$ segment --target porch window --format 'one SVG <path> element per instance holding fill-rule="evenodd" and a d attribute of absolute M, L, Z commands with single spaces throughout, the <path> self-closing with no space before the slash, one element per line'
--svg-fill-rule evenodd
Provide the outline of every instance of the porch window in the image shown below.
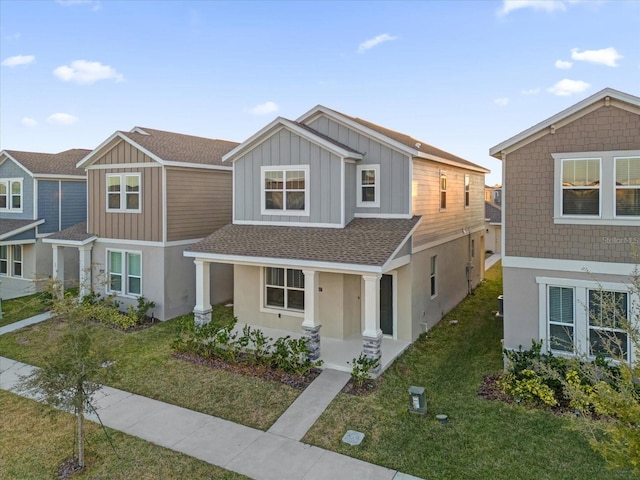
<path fill-rule="evenodd" d="M 447 205 L 447 178 L 446 174 L 441 172 L 440 177 L 440 208 L 441 210 L 445 210 Z"/>
<path fill-rule="evenodd" d="M 142 280 L 141 259 L 141 252 L 116 251 L 110 250 L 108 253 L 108 280 L 107 291 L 114 293 L 118 293 L 124 295 L 139 296 L 142 292 L 141 284 Z"/>
<path fill-rule="evenodd" d="M 139 213 L 141 209 L 140 197 L 141 193 L 141 173 L 134 173 L 132 174 L 107 174 L 106 178 L 107 182 L 107 211 L 115 211 Z"/>
<path fill-rule="evenodd" d="M 579 215 L 600 216 L 600 159 L 596 158 L 590 159 L 564 159 L 562 162 L 562 215 Z"/>
<path fill-rule="evenodd" d="M 289 310 L 304 311 L 304 275 L 302 270 L 270 267 L 264 267 L 265 297 L 265 306 Z"/>
<path fill-rule="evenodd" d="M 22 212 L 22 206 L 23 180 L 18 178 L 19 179 L 0 179 L 0 211 L 11 212 L 15 212 L 17 213 Z"/>
<path fill-rule="evenodd" d="M 567 352 L 574 352 L 574 289 L 565 287 L 548 286 L 548 310 L 549 345 L 552 350 Z"/>
<path fill-rule="evenodd" d="M 625 328 L 628 317 L 628 294 L 624 292 L 614 292 L 598 290 L 588 290 L 589 353 L 593 356 L 600 355 L 621 359 L 628 360 L 629 344 L 628 334 Z"/>
<path fill-rule="evenodd" d="M 262 215 L 309 215 L 309 201 L 308 187 L 309 167 L 304 165 L 295 165 L 297 166 L 266 167 L 262 167 L 261 171 L 262 175 Z"/>
<path fill-rule="evenodd" d="M 357 204 L 358 207 L 380 207 L 379 175 L 380 165 L 358 165 L 357 170 L 357 177 L 358 183 L 357 187 L 358 191 Z"/>
<path fill-rule="evenodd" d="M 615 186 L 616 216 L 640 216 L 640 157 L 632 158 L 615 158 L 615 173 L 616 177 Z"/>

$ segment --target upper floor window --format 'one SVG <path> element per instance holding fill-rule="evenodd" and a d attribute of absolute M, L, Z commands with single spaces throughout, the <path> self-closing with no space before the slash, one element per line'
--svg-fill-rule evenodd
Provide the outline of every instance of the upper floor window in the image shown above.
<path fill-rule="evenodd" d="M 0 179 L 0 211 L 11 212 L 22 212 L 22 208 L 23 202 L 22 203 L 23 187 L 23 179 L 19 178 L 13 179 Z"/>
<path fill-rule="evenodd" d="M 124 295 L 138 296 L 142 294 L 141 281 L 142 283 L 141 252 L 136 252 L 108 250 L 108 276 L 107 291 Z"/>
<path fill-rule="evenodd" d="M 440 209 L 442 210 L 446 209 L 447 201 L 447 177 L 445 173 L 441 173 L 440 176 Z"/>
<path fill-rule="evenodd" d="M 357 196 L 357 207 L 380 207 L 380 201 L 379 178 L 380 165 L 357 165 L 357 177 L 358 183 L 357 187 L 358 191 Z"/>
<path fill-rule="evenodd" d="M 141 212 L 141 173 L 126 174 L 107 174 L 106 178 L 107 184 L 107 211 L 133 212 L 137 213 Z"/>
<path fill-rule="evenodd" d="M 640 216 L 640 155 L 639 157 L 615 158 L 615 183 L 616 187 L 615 196 L 615 216 Z"/>
<path fill-rule="evenodd" d="M 469 207 L 470 205 L 470 177 L 467 173 L 464 176 L 464 204 L 465 208 Z"/>
<path fill-rule="evenodd" d="M 308 187 L 309 167 L 306 165 L 298 165 L 294 166 L 261 167 L 262 193 L 262 215 L 296 215 L 300 216 L 309 214 L 309 198 Z"/>
<path fill-rule="evenodd" d="M 594 224 L 617 225 L 638 225 L 640 218 L 640 150 L 627 151 L 580 152 L 553 154 L 555 183 L 554 190 L 554 224 Z"/>

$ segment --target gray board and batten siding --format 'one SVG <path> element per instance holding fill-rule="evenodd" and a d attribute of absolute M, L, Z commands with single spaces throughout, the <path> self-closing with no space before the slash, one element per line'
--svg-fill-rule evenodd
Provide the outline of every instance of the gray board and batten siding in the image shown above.
<path fill-rule="evenodd" d="M 257 145 L 234 162 L 235 202 L 235 221 L 308 223 L 341 225 L 341 188 L 342 160 L 336 155 L 285 128 L 282 128 Z M 261 166 L 286 166 L 288 165 L 309 165 L 309 216 L 277 215 L 261 215 Z"/>
<path fill-rule="evenodd" d="M 374 214 L 393 214 L 406 215 L 410 214 L 411 182 L 410 175 L 411 159 L 406 155 L 325 116 L 320 116 L 308 124 L 309 127 L 326 136 L 363 154 L 364 158 L 356 163 L 360 165 L 380 165 L 380 208 L 356 207 L 356 195 L 346 195 L 354 199 L 353 206 L 355 213 Z M 348 192 L 357 188 L 357 177 L 350 181 L 346 181 L 345 186 Z"/>
<path fill-rule="evenodd" d="M 0 166 L 0 178 L 19 178 L 23 179 L 22 190 L 22 212 L 0 212 L 0 218 L 27 220 L 34 219 L 34 180 L 26 171 L 9 158 L 6 158 L 4 162 Z"/>

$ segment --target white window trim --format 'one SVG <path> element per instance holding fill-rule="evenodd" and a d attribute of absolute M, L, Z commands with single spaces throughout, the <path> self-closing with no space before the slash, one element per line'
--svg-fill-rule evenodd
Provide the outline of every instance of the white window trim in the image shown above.
<path fill-rule="evenodd" d="M 447 172 L 440 170 L 438 177 L 438 193 L 439 191 L 438 199 L 439 211 L 446 211 L 448 202 L 447 193 L 448 182 L 447 177 Z M 446 206 L 442 207 L 442 195 L 443 191 L 445 194 L 445 205 Z M 445 181 L 445 189 L 442 188 L 442 180 L 443 176 Z"/>
<path fill-rule="evenodd" d="M 261 204 L 261 215 L 298 216 L 309 216 L 310 206 L 309 184 L 310 182 L 310 170 L 309 165 L 280 165 L 276 166 L 261 166 L 261 182 L 260 186 Z M 305 171 L 305 187 L 304 191 L 305 197 L 305 210 L 286 210 L 286 199 L 283 198 L 283 210 L 270 209 L 266 209 L 265 188 L 265 173 L 268 171 L 279 171 L 284 172 L 294 170 Z M 286 182 L 286 173 L 284 173 L 283 181 Z"/>
<path fill-rule="evenodd" d="M 24 206 L 24 185 L 23 178 L 1 178 L 0 183 L 6 184 L 7 194 L 7 208 L 0 208 L 0 212 L 15 213 L 22 213 Z M 11 184 L 17 181 L 20 185 L 20 208 L 12 208 L 12 199 Z"/>
<path fill-rule="evenodd" d="M 7 265 L 7 274 L 0 273 L 0 277 L 11 278 L 24 278 L 24 248 L 23 244 L 5 244 L 7 255 L 6 259 Z M 15 248 L 21 248 L 21 260 L 16 261 L 14 253 Z M 15 263 L 20 263 L 21 267 L 21 275 L 14 275 L 15 268 Z"/>
<path fill-rule="evenodd" d="M 432 255 L 429 260 L 430 271 L 429 280 L 430 298 L 433 299 L 438 296 L 438 282 L 437 284 L 438 276 L 438 264 L 437 255 Z M 432 277 L 434 280 L 434 292 L 435 293 L 431 294 L 431 281 Z M 433 272 L 431 271 L 433 268 Z"/>
<path fill-rule="evenodd" d="M 106 249 L 106 279 L 105 290 L 107 294 L 115 294 L 120 297 L 131 298 L 138 298 L 142 296 L 144 291 L 143 280 L 144 275 L 143 264 L 142 251 L 131 250 L 113 249 Z M 138 294 L 128 292 L 128 267 L 127 254 L 140 255 L 140 293 Z M 121 291 L 110 289 L 110 266 L 111 268 L 110 256 L 111 252 L 122 253 L 122 277 L 121 281 L 122 289 Z"/>
<path fill-rule="evenodd" d="M 625 150 L 619 151 L 573 152 L 551 154 L 554 160 L 554 224 L 610 225 L 623 226 L 640 226 L 640 217 L 620 216 L 615 217 L 615 158 L 624 158 L 640 156 L 640 150 Z M 585 159 L 600 159 L 600 214 L 596 216 L 568 216 L 562 214 L 562 163 L 564 159 L 568 160 Z"/>
<path fill-rule="evenodd" d="M 601 290 L 609 292 L 622 292 L 628 294 L 628 317 L 636 323 L 638 317 L 639 299 L 637 293 L 632 291 L 629 285 L 623 283 L 605 282 L 560 278 L 536 277 L 539 289 L 539 338 L 543 340 L 543 352 L 550 352 L 549 346 L 548 303 L 547 291 L 549 286 L 553 286 L 573 288 L 574 292 L 574 349 L 577 354 L 592 360 L 596 357 L 589 354 L 588 290 Z M 634 348 L 633 342 L 629 342 L 629 361 L 634 362 L 637 357 L 637 353 Z M 572 353 L 553 350 L 554 355 L 571 357 Z"/>
<path fill-rule="evenodd" d="M 292 317 L 304 318 L 304 310 L 297 310 L 275 307 L 266 305 L 266 290 L 267 286 L 266 279 L 266 267 L 259 267 L 261 271 L 260 278 L 260 312 L 281 315 Z M 273 268 L 283 268 L 285 271 L 284 275 L 285 281 L 285 300 L 286 298 L 286 281 L 287 275 L 286 270 L 292 269 L 295 270 L 303 270 L 299 268 L 291 268 L 284 266 L 280 267 L 270 267 Z"/>
<path fill-rule="evenodd" d="M 634 219 L 640 223 L 640 216 L 617 215 L 616 210 L 616 200 L 617 202 L 616 194 L 618 189 L 623 190 L 635 190 L 640 189 L 640 186 L 620 186 L 616 185 L 617 171 L 616 172 L 617 160 L 620 159 L 635 158 L 640 157 L 640 151 L 638 155 L 625 156 L 617 155 L 613 157 L 613 180 L 614 178 L 613 187 L 613 214 L 615 219 L 633 220 Z"/>
<path fill-rule="evenodd" d="M 142 190 L 143 190 L 141 174 L 139 171 L 134 173 L 114 173 L 106 174 L 105 183 L 106 181 L 106 208 L 107 212 L 120 213 L 142 213 Z M 137 209 L 126 209 L 126 177 L 130 177 L 134 176 L 138 178 L 139 190 L 138 194 L 139 198 L 138 207 Z M 109 208 L 109 195 L 108 184 L 109 178 L 120 178 L 120 208 Z"/>
<path fill-rule="evenodd" d="M 470 208 L 471 200 L 471 179 L 469 174 L 465 174 L 464 177 L 463 200 L 464 204 L 464 208 L 466 209 Z"/>
<path fill-rule="evenodd" d="M 380 164 L 367 164 L 365 165 L 357 165 L 356 169 L 357 183 L 357 207 L 362 208 L 380 208 Z M 374 186 L 375 197 L 374 201 L 362 201 L 362 187 L 371 187 L 371 185 L 362 185 L 362 170 L 373 170 L 375 175 L 373 188 Z"/>

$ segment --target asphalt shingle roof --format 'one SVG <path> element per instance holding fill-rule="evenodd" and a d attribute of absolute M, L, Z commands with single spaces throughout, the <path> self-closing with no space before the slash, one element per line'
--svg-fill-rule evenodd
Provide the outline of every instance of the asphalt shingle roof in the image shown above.
<path fill-rule="evenodd" d="M 301 227 L 228 224 L 186 250 L 192 252 L 249 257 L 260 257 L 375 266 L 381 266 L 385 263 L 420 220 L 420 216 L 415 216 L 410 219 L 355 218 L 343 229 L 317 227 Z"/>
<path fill-rule="evenodd" d="M 82 222 L 52 234 L 47 237 L 47 239 L 57 240 L 72 241 L 82 242 L 89 239 L 95 235 L 87 232 L 87 227 L 86 222 Z"/>
<path fill-rule="evenodd" d="M 4 151 L 33 174 L 70 175 L 85 176 L 84 170 L 76 168 L 76 163 L 89 154 L 92 151 L 84 149 L 71 149 L 56 154 L 7 150 Z"/>
<path fill-rule="evenodd" d="M 488 202 L 485 202 L 485 219 L 489 219 L 490 223 L 501 223 L 501 209 L 498 207 Z"/>
<path fill-rule="evenodd" d="M 221 162 L 221 157 L 240 144 L 230 141 L 200 137 L 152 129 L 144 127 L 136 127 L 149 134 L 147 135 L 134 131 L 130 132 L 121 131 L 120 133 L 146 149 L 165 161 L 225 166 L 230 166 Z"/>
<path fill-rule="evenodd" d="M 30 220 L 8 219 L 0 219 L 0 236 L 4 236 L 14 231 L 38 222 L 38 220 Z"/>

